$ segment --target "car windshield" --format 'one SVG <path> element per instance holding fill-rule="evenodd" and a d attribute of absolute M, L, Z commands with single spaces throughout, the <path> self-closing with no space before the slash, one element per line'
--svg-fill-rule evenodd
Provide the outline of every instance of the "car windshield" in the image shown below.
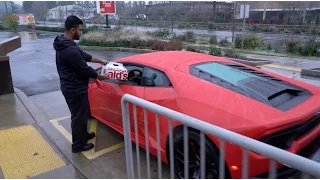
<path fill-rule="evenodd" d="M 230 67 L 219 63 L 211 62 L 209 63 L 202 64 L 200 65 L 196 65 L 195 67 L 204 72 L 219 78 L 230 83 L 234 85 L 239 85 L 238 83 L 244 80 L 246 80 L 254 77 L 255 78 L 259 78 L 259 77 L 249 73 Z"/>

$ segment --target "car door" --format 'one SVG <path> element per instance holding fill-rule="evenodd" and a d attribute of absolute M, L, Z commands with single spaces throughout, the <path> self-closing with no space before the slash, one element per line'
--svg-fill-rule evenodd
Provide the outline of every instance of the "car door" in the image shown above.
<path fill-rule="evenodd" d="M 91 115 L 96 118 L 106 123 L 110 123 L 112 122 L 111 115 L 109 108 L 114 100 L 109 97 L 110 95 L 113 91 L 111 86 L 107 84 L 107 81 L 102 81 L 95 79 L 90 79 L 89 82 L 89 91 L 88 89 L 90 106 Z M 100 68 L 95 71 L 99 74 L 100 74 L 101 70 L 101 68 Z"/>
<path fill-rule="evenodd" d="M 135 64 L 122 63 L 127 70 L 128 68 L 129 75 L 135 72 L 137 76 L 129 76 L 128 81 L 121 81 L 113 79 L 104 80 L 103 83 L 97 79 L 96 84 L 92 90 L 95 94 L 95 98 L 92 98 L 96 105 L 91 109 L 94 111 L 103 119 L 106 119 L 107 122 L 112 124 L 107 124 L 119 130 L 122 129 L 123 125 L 122 120 L 121 99 L 124 94 L 129 94 L 140 98 L 144 98 L 144 87 L 141 85 L 143 69 L 143 66 Z M 130 108 L 130 113 L 131 119 L 133 119 L 132 106 L 128 106 L 132 108 Z M 137 115 L 141 114 L 141 109 L 137 108 Z"/>
<path fill-rule="evenodd" d="M 144 69 L 143 82 L 144 87 L 145 85 L 145 90 L 144 99 L 151 102 L 174 110 L 177 106 L 175 101 L 177 94 L 173 87 L 171 82 L 168 77 L 164 72 L 157 69 L 151 68 L 146 66 Z M 148 117 L 149 139 L 150 144 L 154 147 L 156 147 L 156 127 L 155 114 L 148 111 L 147 115 Z M 166 140 L 164 135 L 168 133 L 168 119 L 162 116 L 159 116 L 160 131 L 162 136 L 160 140 L 164 144 Z M 161 146 L 164 147 L 166 146 Z"/>

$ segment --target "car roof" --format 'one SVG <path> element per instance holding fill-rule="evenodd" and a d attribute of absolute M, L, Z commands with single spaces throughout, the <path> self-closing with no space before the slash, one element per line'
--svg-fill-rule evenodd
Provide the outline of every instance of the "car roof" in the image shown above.
<path fill-rule="evenodd" d="M 170 70 L 174 69 L 179 65 L 183 63 L 190 62 L 194 63 L 206 61 L 226 61 L 226 59 L 205 54 L 201 53 L 192 52 L 186 51 L 162 51 L 160 52 L 156 52 L 141 54 L 125 57 L 117 60 L 116 62 L 126 63 L 124 62 L 141 64 L 152 67 L 162 70 Z"/>

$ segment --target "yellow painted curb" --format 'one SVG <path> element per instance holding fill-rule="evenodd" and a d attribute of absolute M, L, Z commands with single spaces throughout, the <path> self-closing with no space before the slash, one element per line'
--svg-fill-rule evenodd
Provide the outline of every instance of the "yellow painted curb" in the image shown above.
<path fill-rule="evenodd" d="M 286 70 L 297 72 L 301 72 L 302 69 L 300 68 L 285 66 L 284 66 L 273 64 L 265 64 L 267 65 L 262 65 L 262 67 L 267 67 Z"/>

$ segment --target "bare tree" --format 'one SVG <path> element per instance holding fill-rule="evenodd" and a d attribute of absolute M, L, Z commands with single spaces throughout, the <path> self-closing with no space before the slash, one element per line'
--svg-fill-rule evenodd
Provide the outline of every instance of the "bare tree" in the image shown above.
<path fill-rule="evenodd" d="M 36 18 L 42 21 L 46 22 L 48 14 L 48 9 L 47 2 L 43 1 L 37 1 L 32 4 L 32 12 L 34 13 L 35 17 Z"/>
<path fill-rule="evenodd" d="M 67 17 L 67 15 L 63 6 L 58 6 L 57 8 L 57 12 L 58 18 L 61 22 L 61 26 L 62 24 L 62 18 L 63 20 L 66 15 Z"/>
<path fill-rule="evenodd" d="M 95 9 L 96 8 L 95 3 L 94 1 L 77 1 L 76 3 L 77 7 L 74 9 L 78 12 L 78 16 L 79 15 L 81 19 L 85 20 L 88 19 L 90 20 L 91 14 Z"/>
<path fill-rule="evenodd" d="M 295 24 L 297 21 L 301 23 L 303 18 L 303 11 L 305 4 L 305 2 L 303 1 L 287 1 L 283 2 L 283 8 L 286 12 L 286 16 L 288 20 L 288 22 L 292 22 L 292 20 Z"/>

